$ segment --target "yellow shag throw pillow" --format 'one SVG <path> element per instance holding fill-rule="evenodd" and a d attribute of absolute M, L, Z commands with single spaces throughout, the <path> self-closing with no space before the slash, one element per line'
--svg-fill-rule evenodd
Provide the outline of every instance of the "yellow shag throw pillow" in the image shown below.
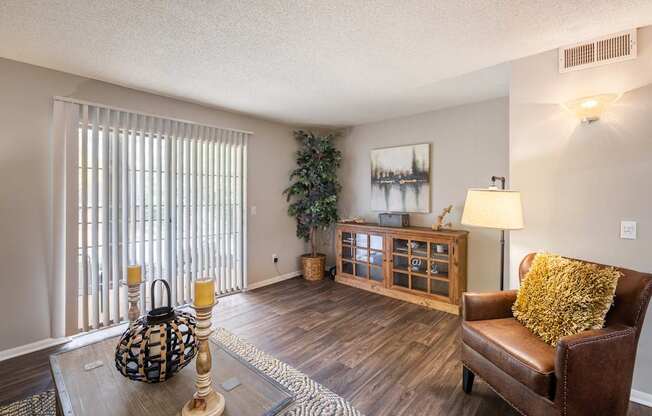
<path fill-rule="evenodd" d="M 547 254 L 537 254 L 534 259 L 528 272 L 522 282 L 512 309 L 516 319 L 547 343 L 555 347 L 560 338 L 591 329 L 601 329 L 604 325 L 605 317 L 613 302 L 616 286 L 621 273 L 612 267 L 607 268 L 574 260 L 567 259 L 557 255 Z"/>

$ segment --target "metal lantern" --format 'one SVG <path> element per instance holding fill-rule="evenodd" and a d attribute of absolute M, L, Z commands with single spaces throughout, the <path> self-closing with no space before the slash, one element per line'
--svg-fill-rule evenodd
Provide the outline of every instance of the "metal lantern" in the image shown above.
<path fill-rule="evenodd" d="M 141 317 L 131 324 L 121 337 L 116 350 L 115 359 L 116 367 L 121 374 L 133 380 L 154 383 L 165 381 L 171 377 L 192 361 L 197 352 L 196 323 L 194 316 L 186 312 L 176 310 L 171 307 L 170 289 L 168 283 L 162 279 L 152 281 L 151 288 L 152 310 L 145 316 Z M 165 286 L 167 294 L 167 306 L 155 307 L 154 289 L 157 282 L 161 282 Z"/>

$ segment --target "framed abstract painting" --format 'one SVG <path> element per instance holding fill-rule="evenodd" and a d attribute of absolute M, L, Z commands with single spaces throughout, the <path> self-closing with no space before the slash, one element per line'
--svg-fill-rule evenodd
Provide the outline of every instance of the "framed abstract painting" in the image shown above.
<path fill-rule="evenodd" d="M 394 212 L 405 212 L 426 213 L 430 211 L 430 144 L 419 144 L 415 145 L 376 149 L 371 151 L 371 209 L 375 211 Z"/>

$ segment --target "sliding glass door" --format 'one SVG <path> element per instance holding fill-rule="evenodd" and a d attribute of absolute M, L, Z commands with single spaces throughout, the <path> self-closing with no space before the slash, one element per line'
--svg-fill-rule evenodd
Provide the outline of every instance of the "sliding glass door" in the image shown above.
<path fill-rule="evenodd" d="M 96 105 L 55 101 L 55 115 L 71 119 L 59 124 L 68 126 L 67 130 L 53 133 L 67 136 L 68 148 L 76 150 L 74 159 L 67 157 L 65 163 L 75 163 L 78 173 L 73 183 L 66 182 L 65 189 L 76 194 L 65 199 L 68 204 L 76 203 L 77 233 L 66 232 L 66 239 L 75 238 L 77 261 L 66 270 L 66 280 L 77 288 L 76 308 L 66 307 L 66 314 L 76 314 L 77 329 L 84 331 L 114 324 L 126 320 L 127 306 L 126 289 L 121 282 L 126 280 L 126 267 L 131 264 L 143 265 L 143 279 L 148 282 L 162 277 L 170 283 L 174 305 L 192 302 L 192 281 L 204 276 L 216 278 L 219 295 L 242 290 L 246 284 L 246 164 L 248 133 L 124 111 Z M 152 308 L 148 290 L 143 290 L 144 309 Z M 66 110 L 56 111 L 57 106 L 67 106 Z M 70 279 L 71 272 L 76 273 L 77 279 Z M 69 126 L 79 126 L 75 131 Z"/>

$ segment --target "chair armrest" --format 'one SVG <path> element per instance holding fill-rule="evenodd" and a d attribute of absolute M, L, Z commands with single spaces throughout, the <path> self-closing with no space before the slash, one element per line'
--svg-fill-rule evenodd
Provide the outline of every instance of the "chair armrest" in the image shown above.
<path fill-rule="evenodd" d="M 484 320 L 493 319 L 508 318 L 513 316 L 511 307 L 515 303 L 517 290 L 508 290 L 508 291 L 485 293 L 463 293 L 462 301 L 463 309 L 463 319 L 467 321 Z"/>
<path fill-rule="evenodd" d="M 627 415 L 637 345 L 636 328 L 622 325 L 616 325 L 598 330 L 590 330 L 574 335 L 562 338 L 557 344 L 555 364 L 555 372 L 557 380 L 556 403 L 562 415 Z"/>

